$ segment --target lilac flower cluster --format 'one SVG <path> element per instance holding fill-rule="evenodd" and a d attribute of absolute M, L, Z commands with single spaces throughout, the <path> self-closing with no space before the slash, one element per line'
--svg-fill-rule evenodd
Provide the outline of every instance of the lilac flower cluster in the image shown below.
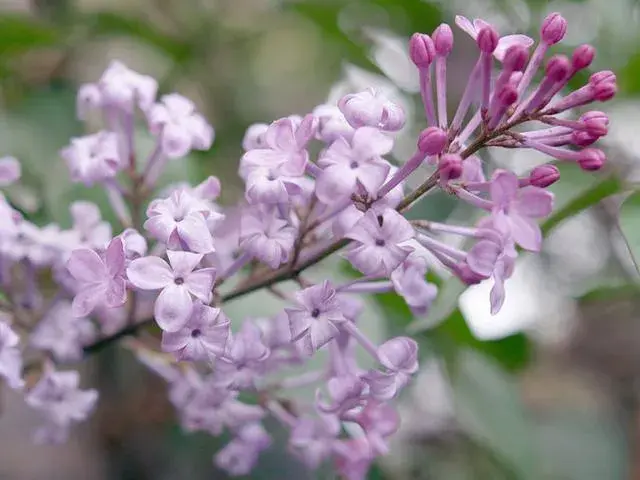
<path fill-rule="evenodd" d="M 542 236 L 538 221 L 552 213 L 553 195 L 545 189 L 560 178 L 555 162 L 574 162 L 589 172 L 603 167 L 605 154 L 590 145 L 607 133 L 608 117 L 600 111 L 586 111 L 575 121 L 565 112 L 614 97 L 617 81 L 611 71 L 593 73 L 584 87 L 568 92 L 568 81 L 591 64 L 596 51 L 587 44 L 574 49 L 573 56 L 553 55 L 545 62 L 546 52 L 563 38 L 568 23 L 557 13 L 545 18 L 537 45 L 526 35 L 500 36 L 491 24 L 458 16 L 455 23 L 474 39 L 480 52 L 451 121 L 447 109 L 447 60 L 453 49 L 453 30 L 443 23 L 430 35 L 416 33 L 409 42 L 409 54 L 419 73 L 421 94 L 427 126 L 416 139 L 415 153 L 398 168 L 387 159 L 405 122 L 404 110 L 373 89 L 347 95 L 335 105 L 321 105 L 308 114 L 250 126 L 245 135 L 238 173 L 245 184 L 244 197 L 235 207 L 219 206 L 220 182 L 213 176 L 196 186 L 177 184 L 152 198 L 167 162 L 179 161 L 193 150 L 209 150 L 215 134 L 191 101 L 176 93 L 157 98 L 157 82 L 114 61 L 97 83 L 81 86 L 76 103 L 80 119 L 99 114 L 106 129 L 73 139 L 61 152 L 73 181 L 103 187 L 123 230 L 115 237 L 96 205 L 84 201 L 71 204 L 72 229 L 51 225 L 39 227 L 26 220 L 0 195 L 0 282 L 2 286 L 0 330 L 0 374 L 11 388 L 24 390 L 27 403 L 41 413 L 46 423 L 35 435 L 39 441 L 64 441 L 70 426 L 87 418 L 96 404 L 97 391 L 80 389 L 78 372 L 56 370 L 56 366 L 77 360 L 126 335 L 141 361 L 168 382 L 168 394 L 184 430 L 218 435 L 228 430 L 233 438 L 213 459 L 217 465 L 235 476 L 249 473 L 272 440 L 260 422 L 271 415 L 289 431 L 289 450 L 313 470 L 329 460 L 346 479 L 363 479 L 373 460 L 389 451 L 388 440 L 400 426 L 394 401 L 418 369 L 418 343 L 402 335 L 376 345 L 361 329 L 362 295 L 395 291 L 416 315 L 426 315 L 438 291 L 425 274 L 437 264 L 469 284 L 492 280 L 491 311 L 498 312 L 504 300 L 504 283 L 512 274 L 520 248 L 535 252 L 541 249 Z M 408 219 L 402 213 L 435 187 L 476 208 L 480 215 L 474 227 Z M 523 177 L 503 168 L 488 172 L 478 153 L 485 147 L 532 148 L 552 158 Z M 228 319 L 224 303 L 263 288 L 288 304 L 272 318 Z M 338 251 L 361 275 L 349 282 L 309 282 L 305 270 Z M 156 143 L 142 163 L 135 145 L 134 124 L 142 118 Z M 0 159 L 0 185 L 6 185 L 20 178 L 20 166 L 14 158 Z M 153 321 L 163 334 L 157 346 L 130 338 Z M 315 387 L 315 400 L 307 404 L 290 400 L 288 391 L 305 386 Z M 406 182 L 422 166 L 433 172 L 417 189 L 408 192 Z M 442 241 L 441 233 L 468 238 L 470 246 L 464 250 Z M 318 354 L 325 362 L 319 369 L 293 374 Z M 55 291 L 40 284 L 44 270 L 53 272 Z M 294 292 L 279 290 L 276 284 L 291 279 L 297 286 Z M 371 358 L 364 365 L 355 355 L 361 349 Z M 25 383 L 24 372 L 37 371 Z"/>

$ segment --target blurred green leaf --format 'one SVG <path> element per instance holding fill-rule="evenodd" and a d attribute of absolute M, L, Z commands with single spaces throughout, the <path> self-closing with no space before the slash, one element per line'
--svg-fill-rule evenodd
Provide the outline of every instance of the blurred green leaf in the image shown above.
<path fill-rule="evenodd" d="M 637 262 L 640 257 L 640 192 L 635 192 L 626 198 L 620 209 L 619 216 L 619 221 L 620 229 L 624 237 L 634 264 L 638 268 Z"/>
<path fill-rule="evenodd" d="M 11 54 L 22 53 L 33 48 L 42 47 L 48 47 L 57 44 L 62 38 L 58 29 L 51 25 L 25 16 L 15 15 L 0 15 L 0 56 Z"/>
<path fill-rule="evenodd" d="M 456 406 L 457 418 L 460 425 L 475 441 L 488 447 L 504 465 L 510 469 L 515 479 L 536 479 L 536 454 L 532 434 L 533 425 L 527 415 L 513 378 L 506 373 L 491 359 L 470 349 L 466 349 L 460 352 L 450 372 Z"/>

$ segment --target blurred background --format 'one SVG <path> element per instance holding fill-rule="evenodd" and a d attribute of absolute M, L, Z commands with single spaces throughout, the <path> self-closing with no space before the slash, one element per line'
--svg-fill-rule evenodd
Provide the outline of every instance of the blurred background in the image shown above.
<path fill-rule="evenodd" d="M 37 223 L 59 222 L 68 227 L 70 200 L 89 199 L 107 207 L 102 191 L 69 184 L 66 167 L 57 153 L 70 137 L 88 130 L 75 119 L 75 92 L 79 83 L 95 81 L 113 58 L 160 81 L 161 94 L 176 91 L 193 99 L 217 131 L 212 150 L 170 165 L 165 181 L 185 179 L 196 182 L 213 173 L 223 181 L 223 204 L 237 200 L 243 191 L 236 173 L 245 128 L 253 122 L 266 122 L 293 113 L 308 113 L 314 106 L 369 86 L 381 88 L 406 108 L 410 120 L 393 153 L 398 162 L 408 158 L 424 121 L 418 103 L 418 79 L 406 53 L 407 38 L 415 31 L 430 33 L 442 20 L 452 24 L 455 13 L 492 22 L 501 33 L 526 32 L 535 37 L 542 17 L 557 10 L 569 20 L 569 33 L 557 51 L 568 52 L 581 43 L 594 43 L 599 54 L 591 69 L 611 69 L 617 73 L 621 93 L 603 108 L 611 117 L 612 127 L 602 146 L 611 161 L 607 171 L 593 176 L 568 168 L 554 188 L 560 211 L 543 226 L 548 236 L 542 255 L 521 257 L 514 276 L 507 284 L 507 301 L 499 316 L 489 316 L 488 286 L 481 285 L 465 290 L 456 280 L 433 275 L 442 290 L 429 317 L 414 319 L 402 301 L 390 294 L 369 300 L 365 322 L 372 336 L 379 338 L 409 330 L 422 345 L 421 373 L 400 402 L 403 425 L 388 454 L 370 471 L 370 479 L 504 479 L 593 480 L 640 479 L 640 322 L 637 277 L 627 246 L 640 249 L 640 202 L 632 197 L 617 215 L 626 190 L 636 183 L 640 139 L 640 3 L 636 0 L 401 0 L 0 0 L 0 151 L 23 161 L 23 184 L 9 189 L 9 198 Z M 78 428 L 66 446 L 33 446 L 29 439 L 36 422 L 18 397 L 4 391 L 0 426 L 0 479 L 224 479 L 210 459 L 226 440 L 183 433 L 176 424 L 162 384 L 125 350 L 114 346 L 82 365 L 84 384 L 101 390 L 100 406 L 92 421 Z M 267 423 L 276 440 L 250 479 L 335 479 L 330 467 L 311 475 L 285 451 L 286 432 Z M 450 100 L 459 98 L 476 53 L 467 35 L 454 28 L 456 44 L 450 65 Z M 419 218 L 472 222 L 474 213 L 443 195 L 431 197 L 411 212 Z M 524 172 L 545 158 L 511 150 L 486 156 L 485 161 Z M 227 314 L 235 321 L 280 306 L 254 296 L 228 306 Z M 141 125 L 137 148 L 146 153 L 152 144 Z M 337 276 L 352 274 L 336 264 Z M 586 75 L 574 80 L 579 87 Z"/>

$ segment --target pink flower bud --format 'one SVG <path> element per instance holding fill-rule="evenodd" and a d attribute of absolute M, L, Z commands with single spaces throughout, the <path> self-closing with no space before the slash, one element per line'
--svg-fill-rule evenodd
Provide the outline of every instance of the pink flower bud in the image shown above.
<path fill-rule="evenodd" d="M 580 116 L 580 121 L 586 122 L 592 120 L 597 120 L 606 125 L 610 124 L 609 123 L 609 118 L 605 112 L 599 111 L 589 111 Z"/>
<path fill-rule="evenodd" d="M 595 57 L 596 51 L 594 47 L 588 44 L 584 44 L 577 47 L 574 51 L 572 57 L 572 65 L 575 70 L 580 70 L 585 68 L 589 66 L 592 62 Z"/>
<path fill-rule="evenodd" d="M 510 84 L 507 84 L 497 93 L 498 99 L 502 105 L 510 106 L 516 102 L 518 98 L 518 93 L 516 87 Z"/>
<path fill-rule="evenodd" d="M 586 171 L 594 171 L 598 170 L 603 167 L 606 160 L 606 156 L 601 150 L 593 148 L 586 148 L 580 152 L 578 163 L 581 168 Z"/>
<path fill-rule="evenodd" d="M 608 129 L 607 124 L 598 119 L 590 119 L 584 122 L 588 133 L 593 136 L 600 137 L 607 135 Z"/>
<path fill-rule="evenodd" d="M 409 54 L 412 61 L 418 68 L 428 68 L 433 61 L 436 53 L 434 44 L 432 40 L 428 35 L 420 33 L 414 33 L 411 38 L 409 44 Z"/>
<path fill-rule="evenodd" d="M 581 130 L 577 130 L 572 132 L 571 137 L 571 143 L 577 146 L 582 147 L 586 147 L 593 144 L 597 141 L 599 137 L 591 134 L 587 131 Z"/>
<path fill-rule="evenodd" d="M 616 76 L 613 72 L 608 70 L 603 70 L 605 71 L 600 71 L 595 73 L 590 76 L 589 80 L 589 84 L 594 86 L 601 83 L 616 83 Z"/>
<path fill-rule="evenodd" d="M 435 29 L 432 35 L 436 53 L 441 56 L 448 56 L 451 51 L 453 47 L 453 34 L 451 29 L 449 25 L 445 23 L 442 23 Z"/>
<path fill-rule="evenodd" d="M 567 20 L 559 13 L 555 12 L 548 15 L 543 22 L 540 32 L 542 41 L 548 45 L 552 45 L 561 41 L 566 34 L 567 26 Z"/>
<path fill-rule="evenodd" d="M 547 63 L 545 73 L 546 76 L 553 80 L 557 82 L 563 81 L 567 79 L 571 71 L 571 63 L 567 57 L 563 55 L 554 55 Z"/>
<path fill-rule="evenodd" d="M 418 143 L 418 149 L 427 155 L 431 156 L 436 155 L 442 152 L 447 141 L 447 133 L 440 128 L 433 126 L 423 130 L 419 136 Z"/>
<path fill-rule="evenodd" d="M 602 102 L 607 101 L 613 98 L 617 92 L 617 84 L 610 82 L 602 82 L 596 85 L 595 84 L 593 91 L 595 99 Z"/>
<path fill-rule="evenodd" d="M 481 51 L 485 53 L 493 53 L 497 46 L 499 40 L 499 36 L 496 30 L 490 25 L 487 25 L 480 30 L 476 39 L 476 42 Z"/>
<path fill-rule="evenodd" d="M 527 48 L 522 45 L 518 44 L 514 44 L 508 48 L 505 54 L 503 62 L 504 67 L 510 70 L 515 71 L 521 71 L 525 68 L 528 58 L 528 52 Z"/>
<path fill-rule="evenodd" d="M 560 173 L 557 167 L 553 165 L 549 164 L 544 164 L 534 168 L 530 174 L 529 180 L 531 185 L 536 187 L 545 188 L 557 182 L 560 178 Z"/>
<path fill-rule="evenodd" d="M 463 170 L 462 159 L 458 154 L 444 154 L 440 159 L 438 168 L 441 176 L 447 180 L 459 178 L 461 175 Z"/>

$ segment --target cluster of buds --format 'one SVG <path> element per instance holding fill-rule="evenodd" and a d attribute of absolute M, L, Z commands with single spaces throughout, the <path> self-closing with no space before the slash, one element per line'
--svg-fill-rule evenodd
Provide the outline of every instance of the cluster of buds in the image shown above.
<path fill-rule="evenodd" d="M 590 145 L 607 133 L 608 119 L 603 112 L 589 111 L 572 121 L 564 112 L 590 103 L 610 99 L 617 89 L 613 72 L 595 72 L 584 87 L 566 94 L 570 78 L 590 65 L 596 52 L 588 44 L 576 48 L 571 58 L 556 54 L 546 61 L 542 81 L 533 83 L 550 47 L 563 39 L 567 22 L 557 13 L 545 18 L 537 46 L 525 35 L 500 36 L 488 22 L 457 17 L 456 24 L 474 39 L 480 52 L 451 122 L 447 110 L 447 60 L 454 46 L 451 27 L 442 23 L 431 35 L 415 34 L 409 44 L 410 57 L 418 70 L 427 126 L 418 137 L 414 155 L 398 168 L 386 160 L 405 121 L 404 111 L 375 90 L 346 95 L 337 105 L 321 105 L 308 114 L 250 126 L 245 135 L 239 173 L 245 184 L 244 199 L 232 207 L 218 205 L 221 183 L 213 176 L 198 185 L 175 184 L 152 197 L 165 166 L 195 150 L 208 150 L 215 133 L 189 100 L 176 93 L 157 98 L 157 82 L 114 61 L 97 83 L 83 86 L 78 93 L 78 113 L 81 119 L 98 111 L 105 120 L 105 130 L 75 139 L 61 152 L 73 181 L 104 188 L 123 231 L 114 236 L 95 204 L 79 201 L 71 205 L 72 228 L 38 227 L 20 216 L 5 198 L 0 196 L 0 308 L 0 374 L 11 388 L 24 390 L 26 400 L 46 421 L 35 437 L 41 441 L 63 441 L 72 425 L 87 418 L 98 400 L 96 390 L 80 390 L 78 372 L 57 370 L 60 364 L 76 361 L 125 336 L 143 363 L 168 382 L 168 396 L 184 429 L 218 435 L 227 430 L 233 438 L 213 459 L 232 475 L 246 475 L 272 441 L 260 422 L 271 415 L 289 431 L 289 449 L 312 469 L 331 459 L 342 476 L 351 480 L 364 479 L 371 463 L 389 450 L 388 440 L 400 426 L 394 401 L 418 369 L 418 344 L 403 335 L 376 344 L 361 329 L 362 297 L 390 291 L 402 297 L 415 315 L 427 315 L 438 290 L 425 275 L 433 266 L 444 267 L 468 284 L 491 280 L 490 310 L 497 313 L 504 300 L 504 282 L 512 275 L 519 248 L 539 252 L 543 238 L 537 221 L 553 211 L 553 195 L 545 189 L 560 178 L 555 161 L 575 162 L 586 171 L 601 169 L 606 156 Z M 475 227 L 406 219 L 402 212 L 436 187 L 483 212 Z M 553 158 L 521 178 L 505 168 L 488 172 L 477 153 L 487 147 L 534 149 Z M 263 288 L 287 304 L 272 318 L 231 319 L 224 313 L 225 303 Z M 312 284 L 305 270 L 338 251 L 361 275 L 345 284 L 328 279 Z M 141 163 L 135 143 L 134 124 L 140 111 L 156 144 Z M 19 178 L 19 165 L 13 158 L 0 159 L 0 184 L 5 185 Z M 158 346 L 130 338 L 153 322 L 163 334 Z M 434 171 L 417 189 L 406 193 L 406 179 L 424 165 Z M 41 270 L 50 269 L 58 289 L 47 298 L 38 282 Z M 315 400 L 306 404 L 290 399 L 290 390 L 303 387 L 316 388 Z M 469 238 L 470 248 L 463 250 L 442 241 L 441 233 Z M 322 351 L 325 362 L 319 369 L 293 374 Z M 281 290 L 275 285 L 293 279 L 296 291 Z M 38 371 L 33 382 L 22 380 L 30 366 Z M 371 357 L 366 366 L 357 360 L 357 349 Z"/>

